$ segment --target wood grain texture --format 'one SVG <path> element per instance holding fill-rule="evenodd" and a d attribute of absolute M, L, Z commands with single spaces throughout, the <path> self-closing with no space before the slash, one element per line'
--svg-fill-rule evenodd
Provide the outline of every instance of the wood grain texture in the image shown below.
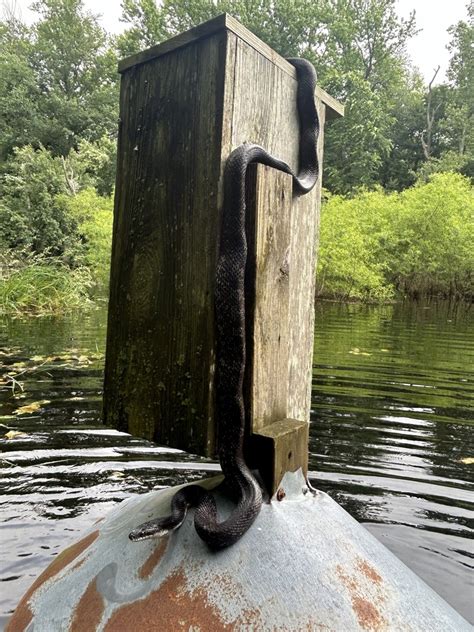
<path fill-rule="evenodd" d="M 295 75 L 226 27 L 126 69 L 122 75 L 120 128 L 104 395 L 104 419 L 107 424 L 160 443 L 204 455 L 216 453 L 216 422 L 214 415 L 215 340 L 214 335 L 214 277 L 219 241 L 223 196 L 223 167 L 231 151 L 244 142 L 256 142 L 298 170 L 299 137 Z M 258 302 L 248 321 L 249 348 L 257 348 L 252 379 L 247 376 L 246 389 L 253 389 L 246 412 L 250 427 L 261 431 L 274 422 L 289 417 L 308 424 L 312 345 L 314 274 L 320 187 L 297 201 L 291 197 L 291 177 L 259 165 L 249 176 L 254 199 L 247 230 L 256 250 L 253 282 Z M 318 102 L 322 124 L 326 106 Z M 318 150 L 322 161 L 322 133 Z"/>
<path fill-rule="evenodd" d="M 196 26 L 165 41 L 150 48 L 130 56 L 120 61 L 118 65 L 118 72 L 123 73 L 131 68 L 158 58 L 190 44 L 195 43 L 201 39 L 207 38 L 217 32 L 226 28 L 228 15 L 224 13 L 214 18 Z"/>
<path fill-rule="evenodd" d="M 240 39 L 236 37 L 234 87 L 235 95 L 231 128 L 223 126 L 223 150 L 225 155 L 243 142 L 254 142 L 263 146 L 271 153 L 289 163 L 294 170 L 298 171 L 299 130 L 296 103 L 297 77 L 292 76 Z M 289 342 L 289 354 L 288 367 L 284 375 L 288 377 L 288 394 L 286 411 L 281 411 L 274 419 L 288 418 L 309 421 L 314 315 L 314 276 L 321 187 L 321 176 L 317 185 L 310 194 L 292 200 L 291 223 L 290 229 L 291 239 L 288 260 L 289 288 L 289 322 L 291 326 L 287 334 Z M 318 142 L 318 155 L 321 166 L 323 158 L 325 107 L 320 101 L 316 101 L 320 118 L 321 130 Z M 259 216 L 271 213 L 271 209 L 262 207 Z M 252 418 L 249 425 L 261 423 Z M 234 50 L 229 47 L 228 54 L 233 56 Z M 264 388 L 255 386 L 263 394 Z M 227 63 L 232 65 L 232 58 Z"/>
<path fill-rule="evenodd" d="M 253 435 L 250 440 L 250 450 L 249 461 L 257 465 L 260 473 L 265 483 L 269 495 L 273 496 L 278 490 L 285 472 L 295 472 L 301 468 L 304 475 L 307 475 L 308 463 L 308 444 L 309 426 L 305 421 L 288 419 L 279 419 L 259 430 L 257 434 Z"/>
<path fill-rule="evenodd" d="M 207 38 L 219 31 L 225 29 L 237 36 L 242 41 L 272 62 L 276 66 L 291 77 L 296 78 L 295 68 L 270 47 L 230 15 L 224 13 L 183 33 L 155 46 L 119 61 L 118 70 L 122 73 L 135 66 L 145 63 L 202 39 Z M 322 101 L 327 106 L 327 119 L 337 118 L 344 115 L 344 106 L 318 86 L 316 92 L 316 98 Z"/>
<path fill-rule="evenodd" d="M 288 400 L 287 417 L 309 421 L 310 410 L 314 329 L 314 303 L 317 244 L 319 230 L 324 138 L 325 105 L 317 101 L 320 124 L 320 131 L 318 141 L 318 156 L 320 171 L 318 182 L 311 194 L 301 197 L 294 201 L 292 212 L 290 270 L 290 311 L 289 318 L 291 325 L 289 343 Z"/>
<path fill-rule="evenodd" d="M 226 34 L 224 30 L 216 35 L 132 69 L 123 75 L 121 95 L 121 123 L 117 181 L 104 397 L 104 417 L 106 423 L 140 436 L 197 453 L 210 454 L 214 448 L 213 387 L 213 287 L 217 248 L 216 228 L 219 224 L 218 191 L 220 183 L 222 123 L 222 95 L 224 91 Z"/>
<path fill-rule="evenodd" d="M 248 384 L 246 388 L 250 422 L 250 432 L 255 433 L 275 421 L 286 417 L 288 393 L 289 337 L 289 262 L 291 238 L 292 176 L 261 165 L 251 165 L 247 184 L 249 199 L 247 203 L 248 247 L 246 310 L 248 324 L 247 341 Z"/>

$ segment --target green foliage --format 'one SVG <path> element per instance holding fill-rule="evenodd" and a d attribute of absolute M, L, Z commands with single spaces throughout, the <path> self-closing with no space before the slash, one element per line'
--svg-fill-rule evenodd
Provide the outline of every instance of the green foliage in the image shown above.
<path fill-rule="evenodd" d="M 395 9 L 395 0 L 370 0 L 363 2 L 352 0 L 322 0 L 316 3 L 312 0 L 258 0 L 252 3 L 245 0 L 165 0 L 159 7 L 151 0 L 126 0 L 123 5 L 123 20 L 131 26 L 117 41 L 121 54 L 126 55 L 163 40 L 225 11 L 238 18 L 251 30 L 284 56 L 304 56 L 315 64 L 321 86 L 346 103 L 346 117 L 328 127 L 325 161 L 325 182 L 330 190 L 345 193 L 359 186 L 372 186 L 379 181 L 383 163 L 392 148 L 391 131 L 395 121 L 395 97 L 407 83 L 407 76 L 404 70 L 404 49 L 407 41 L 415 31 L 414 15 L 404 21 L 399 18 Z"/>
<path fill-rule="evenodd" d="M 416 186 L 401 193 L 398 197 L 399 201 L 393 219 L 390 270 L 390 278 L 397 288 L 404 293 L 412 296 L 427 295 L 439 295 L 445 297 L 461 297 L 472 298 L 474 291 L 474 202 L 473 189 L 468 180 L 459 174 L 449 173 L 434 174 L 427 184 Z"/>
<path fill-rule="evenodd" d="M 81 244 L 72 257 L 76 261 L 90 270 L 94 282 L 97 288 L 103 291 L 107 286 L 109 281 L 113 215 L 113 205 L 112 198 L 105 198 L 98 195 L 94 189 L 90 188 L 81 191 L 76 197 L 66 197 L 64 201 L 71 216 L 77 223 L 81 240 Z"/>
<path fill-rule="evenodd" d="M 390 207 L 394 199 L 380 191 L 362 193 L 350 200 L 340 196 L 330 196 L 322 209 L 317 275 L 317 295 L 342 299 L 357 299 L 369 301 L 382 301 L 392 298 L 394 294 L 394 287 L 386 280 L 385 273 L 387 264 L 382 255 L 389 227 Z"/>
<path fill-rule="evenodd" d="M 101 151 L 101 146 L 83 141 L 78 152 L 73 151 L 67 158 L 55 157 L 45 148 L 34 150 L 30 145 L 16 150 L 0 177 L 0 245 L 8 254 L 3 266 L 8 272 L 0 281 L 0 303 L 10 312 L 15 304 L 20 309 L 43 312 L 71 308 L 88 302 L 81 299 L 93 290 L 103 292 L 108 282 L 112 227 L 112 197 L 101 197 L 90 184 L 99 185 L 102 181 L 99 175 L 107 162 L 97 158 L 108 154 Z"/>
<path fill-rule="evenodd" d="M 37 101 L 38 89 L 33 72 L 24 58 L 15 53 L 0 49 L 0 160 L 5 160 L 15 146 L 21 146 L 30 142 L 30 138 L 38 135 L 37 127 L 38 123 Z"/>
<path fill-rule="evenodd" d="M 72 271 L 65 266 L 54 264 L 39 257 L 18 258 L 17 254 L 11 251 L 6 251 L 0 254 L 0 313 L 24 313 L 44 314 L 69 311 L 83 307 L 90 303 L 88 291 L 92 283 L 90 272 L 87 268 L 80 268 Z"/>
<path fill-rule="evenodd" d="M 117 50 L 122 57 L 153 45 L 225 11 L 233 15 L 284 56 L 303 56 L 315 63 L 320 85 L 346 104 L 346 117 L 326 126 L 324 183 L 333 194 L 324 208 L 321 241 L 319 288 L 324 294 L 383 301 L 401 291 L 467 296 L 472 255 L 466 245 L 472 196 L 466 181 L 455 172 L 474 178 L 473 73 L 474 1 L 469 0 L 468 19 L 451 26 L 449 84 L 433 87 L 430 97 L 435 116 L 428 159 L 423 153 L 421 139 L 426 130 L 427 87 L 406 65 L 406 44 L 415 32 L 414 14 L 403 21 L 396 12 L 396 0 L 205 0 L 123 0 L 123 19 L 129 28 L 117 38 L 109 37 L 81 0 L 35 0 L 36 22 L 28 27 L 10 13 L 0 21 L 0 247 L 17 253 L 23 265 L 7 278 L 28 288 L 31 278 L 44 279 L 48 261 L 57 280 L 69 270 L 82 290 L 91 282 L 102 290 L 107 285 L 112 221 L 111 202 L 115 176 L 118 101 Z M 418 182 L 417 186 L 401 194 L 386 195 L 379 187 L 398 192 Z M 444 259 L 434 245 L 436 233 L 447 254 Z M 27 264 L 37 271 L 28 278 Z M 84 286 L 80 275 L 90 276 Z M 421 230 L 426 239 L 414 234 Z"/>
<path fill-rule="evenodd" d="M 15 146 L 30 144 L 36 148 L 41 145 L 52 150 L 53 154 L 66 156 L 73 147 L 77 149 L 80 139 L 96 141 L 105 136 L 112 138 L 116 133 L 118 109 L 118 83 L 116 69 L 116 55 L 109 38 L 100 26 L 96 17 L 85 10 L 82 0 L 38 0 L 32 6 L 40 18 L 29 29 L 16 19 L 9 16 L 0 23 L 0 159 L 5 159 Z"/>
<path fill-rule="evenodd" d="M 432 87 L 431 96 L 431 113 L 433 118 L 431 143 L 425 159 L 414 166 L 420 180 L 424 182 L 431 173 L 450 171 L 460 172 L 474 180 L 474 9 L 474 1 L 470 0 L 467 7 L 468 21 L 461 21 L 449 28 L 452 38 L 449 48 L 452 54 L 448 71 L 449 83 Z M 425 98 L 424 114 L 427 110 L 427 98 Z"/>
<path fill-rule="evenodd" d="M 58 256 L 62 254 L 75 231 L 76 226 L 58 195 L 67 192 L 63 166 L 60 158 L 54 158 L 45 148 L 35 150 L 29 145 L 15 151 L 11 160 L 5 164 L 0 177 L 0 236 L 5 247 L 27 249 L 37 254 L 47 253 Z"/>
<path fill-rule="evenodd" d="M 386 194 L 382 191 L 364 192 L 350 199 L 332 195 L 323 207 L 321 223 L 320 244 L 317 275 L 317 293 L 324 296 L 373 301 L 383 300 L 395 296 L 396 292 L 411 296 L 430 295 L 471 298 L 473 294 L 474 248 L 474 201 L 473 190 L 467 179 L 457 173 L 442 173 L 433 175 L 428 183 L 415 186 L 401 193 Z"/>
<path fill-rule="evenodd" d="M 422 163 L 418 171 L 417 176 L 419 182 L 424 183 L 428 182 L 433 173 L 462 173 L 466 170 L 473 159 L 465 155 L 455 151 L 447 151 L 442 153 L 440 158 L 433 157 Z"/>
<path fill-rule="evenodd" d="M 42 142 L 57 154 L 66 155 L 70 149 L 77 146 L 79 139 L 97 140 L 107 134 L 115 133 L 116 125 L 118 96 L 117 87 L 116 58 L 110 47 L 107 36 L 99 24 L 96 16 L 86 11 L 82 0 L 37 0 L 32 7 L 40 14 L 40 18 L 33 28 L 33 43 L 31 61 L 41 92 L 41 109 L 47 117 L 48 125 Z"/>
<path fill-rule="evenodd" d="M 115 181 L 115 174 L 117 146 L 115 141 L 105 136 L 94 142 L 83 139 L 79 141 L 77 151 L 70 153 L 68 157 L 73 164 L 72 169 L 76 171 L 81 181 L 82 186 L 94 187 L 101 196 L 110 196 L 113 192 Z"/>
<path fill-rule="evenodd" d="M 73 249 L 72 244 L 81 238 L 79 219 L 73 210 L 77 205 L 90 203 L 90 214 L 97 208 L 102 211 L 104 207 L 110 209 L 111 199 L 102 197 L 94 191 L 94 198 L 77 195 L 82 189 L 94 187 L 100 192 L 111 193 L 112 188 L 113 166 L 115 159 L 115 144 L 106 138 L 97 143 L 81 140 L 78 151 L 72 150 L 67 157 L 55 157 L 42 146 L 37 151 L 30 146 L 15 150 L 14 155 L 4 166 L 0 179 L 0 243 L 10 248 L 28 248 L 31 252 L 58 257 Z"/>
<path fill-rule="evenodd" d="M 392 106 L 394 122 L 390 132 L 389 142 L 391 146 L 390 151 L 383 161 L 380 173 L 381 185 L 388 190 L 402 190 L 413 185 L 417 179 L 417 173 L 425 159 L 422 149 L 421 134 L 426 120 L 424 86 L 422 80 L 416 73 L 409 78 L 408 90 L 402 86 L 394 97 Z"/>

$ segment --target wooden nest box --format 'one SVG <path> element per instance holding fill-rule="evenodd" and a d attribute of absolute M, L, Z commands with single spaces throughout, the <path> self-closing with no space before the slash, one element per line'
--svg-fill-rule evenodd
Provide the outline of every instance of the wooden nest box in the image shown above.
<path fill-rule="evenodd" d="M 121 62 L 120 121 L 104 396 L 104 420 L 107 425 L 162 444 L 207 456 L 215 455 L 217 438 L 214 411 L 215 344 L 213 295 L 223 196 L 223 167 L 231 151 L 245 141 L 262 145 L 266 150 L 297 168 L 299 145 L 298 117 L 296 107 L 296 76 L 294 68 L 233 18 L 223 15 Z M 293 199 L 291 176 L 260 165 L 251 167 L 248 179 L 248 238 L 249 242 L 247 316 L 248 326 L 246 400 L 248 423 L 248 450 L 250 461 L 258 461 L 272 490 L 285 470 L 306 469 L 314 320 L 313 297 L 321 180 L 309 195 Z M 342 115 L 343 107 L 320 88 L 315 95 L 320 116 L 319 157 L 321 170 L 325 121 Z"/>

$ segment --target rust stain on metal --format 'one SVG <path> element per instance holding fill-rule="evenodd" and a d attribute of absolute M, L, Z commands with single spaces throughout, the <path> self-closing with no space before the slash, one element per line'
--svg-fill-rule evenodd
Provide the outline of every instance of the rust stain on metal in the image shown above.
<path fill-rule="evenodd" d="M 386 629 L 387 625 L 387 621 L 380 613 L 375 604 L 383 604 L 384 598 L 380 593 L 378 585 L 382 583 L 382 578 L 364 559 L 358 558 L 357 565 L 357 569 L 364 577 L 369 579 L 375 584 L 377 584 L 376 593 L 370 596 L 363 592 L 360 586 L 363 585 L 364 579 L 355 575 L 349 575 L 340 564 L 336 566 L 336 571 L 341 581 L 349 591 L 353 610 L 358 620 L 360 626 L 365 630 L 376 632 Z M 371 601 L 366 597 L 370 597 Z"/>
<path fill-rule="evenodd" d="M 74 571 L 80 568 L 85 562 L 87 558 L 87 556 L 86 556 L 82 558 L 79 561 L 71 567 L 70 571 Z"/>
<path fill-rule="evenodd" d="M 98 592 L 96 584 L 96 577 L 91 582 L 81 598 L 74 611 L 74 617 L 68 632 L 90 632 L 97 629 L 103 615 L 105 607 L 104 601 L 102 595 Z"/>
<path fill-rule="evenodd" d="M 283 488 L 279 488 L 276 495 L 276 499 L 279 501 L 281 501 L 285 498 L 286 494 Z"/>
<path fill-rule="evenodd" d="M 22 598 L 7 626 L 4 632 L 21 632 L 26 629 L 33 617 L 29 604 L 30 599 L 33 595 L 43 584 L 56 575 L 67 566 L 92 544 L 99 535 L 99 531 L 95 531 L 61 552 L 35 581 Z"/>
<path fill-rule="evenodd" d="M 386 620 L 381 615 L 375 606 L 367 600 L 361 597 L 353 595 L 352 598 L 352 606 L 360 625 L 366 630 L 371 630 L 376 631 L 384 629 L 386 626 Z"/>
<path fill-rule="evenodd" d="M 260 612 L 257 608 L 249 608 L 242 611 L 242 612 L 234 624 L 236 630 L 260 630 L 265 629 L 264 623 Z"/>
<path fill-rule="evenodd" d="M 357 565 L 360 571 L 369 579 L 373 582 L 379 584 L 383 582 L 382 578 L 370 564 L 366 560 L 359 558 L 357 562 Z"/>
<path fill-rule="evenodd" d="M 148 579 L 153 572 L 160 561 L 166 549 L 168 542 L 168 536 L 160 538 L 160 539 L 157 545 L 144 563 L 139 569 L 138 574 L 139 578 L 144 580 Z"/>
<path fill-rule="evenodd" d="M 341 565 L 337 565 L 336 569 L 339 577 L 345 586 L 351 591 L 357 591 L 358 587 L 358 582 L 357 584 L 356 578 L 350 576 L 345 573 L 343 568 Z"/>
<path fill-rule="evenodd" d="M 157 613 L 167 632 L 180 632 L 192 630 L 211 630 L 215 632 L 225 632 L 235 630 L 234 625 L 222 621 L 220 614 L 216 607 L 209 603 L 206 591 L 202 588 L 197 588 L 190 593 L 186 586 L 186 577 L 182 569 L 178 569 L 167 578 L 156 591 L 154 591 L 145 598 L 129 604 L 122 606 L 114 613 L 105 626 L 105 632 L 122 632 L 126 630 L 140 630 L 140 632 L 156 632 L 159 628 L 157 624 Z"/>

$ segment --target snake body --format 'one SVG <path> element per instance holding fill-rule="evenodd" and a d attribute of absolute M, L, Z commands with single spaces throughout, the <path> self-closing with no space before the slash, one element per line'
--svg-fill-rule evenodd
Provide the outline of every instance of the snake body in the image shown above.
<path fill-rule="evenodd" d="M 272 156 L 258 144 L 245 143 L 234 150 L 226 162 L 224 174 L 224 200 L 220 247 L 215 282 L 215 314 L 217 349 L 216 358 L 216 413 L 218 424 L 219 458 L 226 485 L 237 505 L 228 518 L 219 523 L 215 500 L 211 494 L 198 485 L 189 485 L 178 491 L 171 501 L 171 515 L 144 523 L 132 531 L 128 537 L 134 541 L 163 535 L 180 526 L 184 520 L 189 506 L 196 506 L 194 521 L 197 534 L 213 549 L 222 549 L 235 543 L 250 527 L 259 513 L 262 503 L 262 490 L 245 462 L 243 452 L 245 425 L 245 412 L 243 394 L 243 384 L 246 361 L 245 289 L 244 285 L 247 256 L 247 244 L 245 228 L 246 208 L 246 194 L 245 185 L 248 166 L 253 163 L 261 163 L 289 174 L 293 177 L 293 195 L 303 195 L 313 189 L 318 177 L 317 141 L 319 130 L 319 121 L 314 99 L 316 76 L 313 66 L 304 59 L 288 59 L 297 71 L 297 103 L 300 131 L 299 156 L 299 170 L 296 175 L 287 163 Z"/>

